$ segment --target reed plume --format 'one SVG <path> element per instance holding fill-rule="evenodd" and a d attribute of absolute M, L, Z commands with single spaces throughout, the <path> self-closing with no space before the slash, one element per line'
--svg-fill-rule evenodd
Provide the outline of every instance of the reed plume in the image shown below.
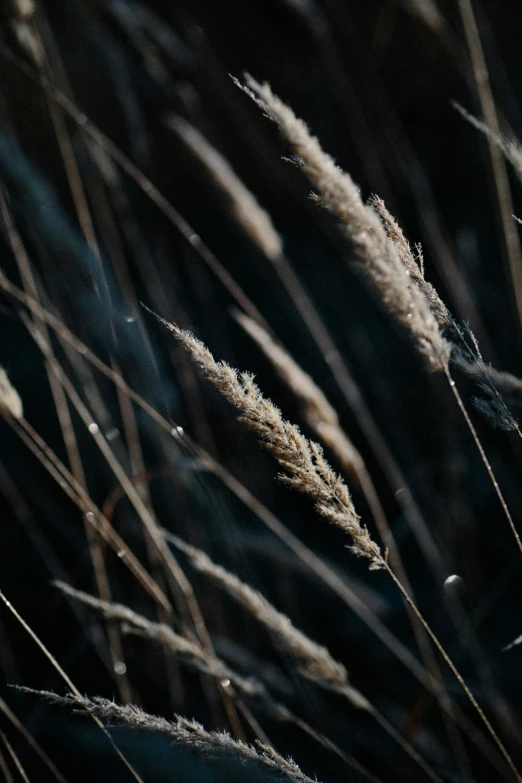
<path fill-rule="evenodd" d="M 261 444 L 274 456 L 283 470 L 279 477 L 282 482 L 313 499 L 318 513 L 349 534 L 352 539 L 351 550 L 357 555 L 369 560 L 371 570 L 384 568 L 384 559 L 379 547 L 372 539 L 366 527 L 362 525 L 353 505 L 348 489 L 341 477 L 334 472 L 326 460 L 320 445 L 306 438 L 297 427 L 283 418 L 279 409 L 262 394 L 249 373 L 240 373 L 225 362 L 217 361 L 203 343 L 188 332 L 158 316 L 162 323 L 175 335 L 205 376 L 240 413 L 239 420 L 253 430 Z"/>
<path fill-rule="evenodd" d="M 239 419 L 254 431 L 261 444 L 273 454 L 284 471 L 279 477 L 283 482 L 314 499 L 316 510 L 351 536 L 353 542 L 350 548 L 355 554 L 368 560 L 370 570 L 384 569 L 396 585 L 404 599 L 449 667 L 474 707 L 518 781 L 522 782 L 522 777 L 500 738 L 467 684 L 400 579 L 393 571 L 388 561 L 365 527 L 361 524 L 346 486 L 341 477 L 335 474 L 324 457 L 320 446 L 304 437 L 296 426 L 283 419 L 280 411 L 273 403 L 265 398 L 248 373 L 240 373 L 224 362 L 216 362 L 210 351 L 189 332 L 183 330 L 160 317 L 156 316 L 177 338 L 203 373 L 228 401 L 240 411 Z M 443 370 L 454 386 L 446 363 Z M 460 398 L 456 393 L 464 415 L 469 419 Z M 518 535 L 509 516 L 513 531 L 519 543 Z M 478 443 L 482 455 L 482 445 Z"/>
<path fill-rule="evenodd" d="M 343 665 L 334 659 L 326 648 L 312 640 L 294 626 L 290 618 L 278 610 L 260 593 L 228 570 L 214 563 L 206 553 L 171 534 L 167 533 L 165 538 L 188 556 L 193 567 L 217 584 L 269 631 L 279 648 L 295 657 L 301 674 L 322 686 L 336 690 L 346 695 L 354 706 L 364 709 L 368 709 L 368 703 L 364 696 L 349 684 L 347 671 Z"/>
<path fill-rule="evenodd" d="M 398 254 L 401 261 L 412 281 L 422 293 L 429 304 L 430 308 L 438 323 L 441 331 L 448 329 L 453 323 L 449 312 L 434 286 L 426 280 L 422 252 L 422 247 L 416 246 L 414 253 L 400 226 L 397 221 L 389 211 L 381 198 L 374 194 L 368 201 L 368 205 L 374 208 L 380 218 L 388 237 Z"/>
<path fill-rule="evenodd" d="M 246 697 L 261 700 L 277 718 L 288 718 L 288 712 L 283 706 L 273 701 L 262 683 L 253 677 L 244 677 L 233 670 L 222 660 L 199 644 L 178 634 L 167 624 L 152 621 L 128 607 L 119 603 L 104 601 L 60 581 L 54 581 L 55 586 L 69 597 L 95 609 L 107 619 L 116 620 L 123 624 L 123 631 L 138 633 L 149 639 L 157 642 L 177 656 L 188 662 L 192 666 L 213 678 L 219 683 L 226 683 L 225 688 L 233 687 L 237 692 Z"/>
<path fill-rule="evenodd" d="M 377 291 L 385 306 L 412 335 L 419 350 L 432 370 L 445 371 L 448 366 L 451 349 L 445 338 L 424 294 L 403 264 L 400 254 L 388 236 L 375 209 L 363 202 L 359 190 L 350 176 L 339 168 L 331 157 L 323 151 L 317 139 L 311 135 L 305 123 L 296 116 L 272 91 L 268 84 L 260 84 L 247 75 L 245 86 L 236 80 L 237 85 L 252 98 L 278 126 L 295 153 L 302 168 L 318 192 L 313 197 L 337 217 L 342 231 L 349 241 L 359 264 L 372 285 Z"/>

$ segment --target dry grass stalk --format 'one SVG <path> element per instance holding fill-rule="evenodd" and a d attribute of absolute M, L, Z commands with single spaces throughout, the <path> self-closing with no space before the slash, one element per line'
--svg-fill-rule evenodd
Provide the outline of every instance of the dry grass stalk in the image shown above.
<path fill-rule="evenodd" d="M 20 776 L 25 783 L 31 783 L 20 760 L 4 733 L 0 731 L 0 738 L 4 744 Z"/>
<path fill-rule="evenodd" d="M 52 450 L 27 421 L 22 418 L 19 422 L 8 418 L 15 432 L 28 447 L 60 487 L 82 512 L 86 521 L 118 555 L 120 559 L 129 569 L 143 587 L 167 612 L 171 612 L 171 604 L 159 586 L 148 573 L 129 547 L 119 535 L 101 511 L 96 506 L 84 488 L 79 484 Z"/>
<path fill-rule="evenodd" d="M 213 562 L 204 552 L 169 533 L 167 539 L 188 556 L 194 568 L 214 581 L 268 630 L 280 648 L 296 658 L 301 674 L 324 687 L 331 688 L 346 695 L 354 706 L 367 710 L 369 706 L 364 696 L 349 684 L 347 671 L 343 665 L 334 659 L 325 647 L 316 643 L 295 627 L 287 616 L 276 609 L 263 595 L 229 571 Z"/>
<path fill-rule="evenodd" d="M 200 645 L 178 634 L 174 630 L 164 623 L 153 622 L 126 606 L 118 603 L 104 601 L 60 581 L 55 581 L 54 585 L 68 596 L 97 610 L 107 619 L 113 619 L 130 626 L 127 630 L 138 629 L 146 637 L 158 642 L 176 655 L 180 656 L 196 668 L 220 682 L 230 684 L 243 695 L 250 698 L 261 698 L 271 706 L 273 712 L 283 718 L 284 708 L 272 701 L 265 687 L 254 678 L 243 677 L 231 669 L 220 659 L 206 650 Z"/>
<path fill-rule="evenodd" d="M 49 384 L 54 401 L 56 413 L 60 426 L 69 464 L 73 475 L 80 485 L 87 487 L 85 471 L 67 398 L 62 385 L 46 361 L 46 368 Z M 22 237 L 19 232 L 13 215 L 9 207 L 8 200 L 0 187 L 0 208 L 7 236 L 13 252 L 24 288 L 28 294 L 39 300 L 40 296 L 33 268 Z M 105 599 L 110 601 L 111 591 L 102 544 L 98 535 L 88 523 L 83 521 L 96 582 L 97 592 Z M 113 666 L 123 660 L 121 640 L 117 629 L 110 625 L 107 629 Z M 131 688 L 127 677 L 125 673 L 117 678 L 120 697 L 123 702 L 131 701 Z M 47 345 L 50 353 L 54 355 L 49 331 L 45 323 L 39 323 L 39 329 L 42 339 Z M 28 326 L 31 322 L 26 313 L 21 312 L 20 317 Z"/>
<path fill-rule="evenodd" d="M 11 383 L 5 370 L 0 366 L 0 408 L 2 413 L 6 413 L 17 419 L 21 419 L 23 415 L 23 407 L 21 399 L 18 393 Z"/>
<path fill-rule="evenodd" d="M 185 143 L 206 168 L 216 183 L 229 199 L 233 216 L 253 242 L 269 259 L 274 260 L 282 255 L 282 240 L 275 228 L 269 215 L 259 204 L 257 200 L 236 174 L 226 159 L 206 140 L 204 136 L 184 119 L 178 116 L 169 117 L 168 125 L 178 133 Z"/>
<path fill-rule="evenodd" d="M 58 783 L 69 783 L 59 771 L 55 765 L 28 729 L 24 726 L 2 698 L 0 698 L 0 710 L 6 719 L 13 725 L 43 762 Z"/>
<path fill-rule="evenodd" d="M 331 157 L 323 151 L 317 139 L 311 135 L 305 123 L 296 117 L 292 110 L 273 94 L 268 84 L 261 85 L 247 76 L 247 87 L 236 82 L 276 123 L 298 157 L 302 167 L 317 190 L 316 199 L 339 219 L 342 230 L 351 243 L 358 261 L 371 283 L 378 292 L 384 304 L 412 335 L 421 353 L 431 369 L 443 371 L 447 368 L 450 354 L 450 346 L 444 338 L 424 294 L 412 280 L 393 243 L 389 239 L 379 218 L 372 206 L 363 204 L 359 190 L 349 175 L 339 169 Z"/>
<path fill-rule="evenodd" d="M 272 748 L 258 741 L 259 751 L 251 745 L 234 739 L 226 732 L 206 731 L 202 725 L 178 715 L 171 721 L 147 713 L 133 705 L 122 706 L 101 697 L 88 698 L 78 695 L 67 695 L 63 697 L 51 692 L 37 691 L 36 693 L 56 703 L 67 706 L 80 708 L 112 724 L 123 725 L 136 729 L 160 733 L 182 746 L 208 757 L 220 753 L 229 754 L 241 761 L 259 763 L 297 783 L 315 783 L 303 773 L 293 760 L 284 758 Z"/>
<path fill-rule="evenodd" d="M 512 220 L 513 210 L 513 200 L 506 163 L 496 141 L 492 138 L 487 138 L 500 216 L 502 224 L 505 254 L 509 269 L 513 294 L 520 326 L 522 327 L 522 251 L 517 228 Z M 487 62 L 471 0 L 459 0 L 458 4 L 471 60 L 477 93 L 486 125 L 499 135 L 500 129 L 497 109 L 489 75 Z"/>
<path fill-rule="evenodd" d="M 369 560 L 371 569 L 384 568 L 384 560 L 378 545 L 373 541 L 367 529 L 361 524 L 345 483 L 332 469 L 324 457 L 322 449 L 318 444 L 306 438 L 297 427 L 283 418 L 279 409 L 269 400 L 265 398 L 248 373 L 240 373 L 225 362 L 216 362 L 210 351 L 190 333 L 163 319 L 158 319 L 175 335 L 205 376 L 216 386 L 224 397 L 240 411 L 240 420 L 253 430 L 261 444 L 276 458 L 283 470 L 279 477 L 282 482 L 313 499 L 318 513 L 348 533 L 353 541 L 351 548 L 354 553 Z"/>
<path fill-rule="evenodd" d="M 3 774 L 5 779 L 5 783 L 15 783 L 14 779 L 7 764 L 6 758 L 0 751 L 0 770 Z"/>
<path fill-rule="evenodd" d="M 47 360 L 51 369 L 60 381 L 72 404 L 88 429 L 100 451 L 139 516 L 144 528 L 163 563 L 167 579 L 180 609 L 189 622 L 193 622 L 197 635 L 208 648 L 212 647 L 205 623 L 191 586 L 163 539 L 156 518 L 144 502 L 109 443 L 93 419 L 92 415 L 58 361 L 48 352 L 47 347 L 37 328 L 32 328 L 31 333 Z"/>

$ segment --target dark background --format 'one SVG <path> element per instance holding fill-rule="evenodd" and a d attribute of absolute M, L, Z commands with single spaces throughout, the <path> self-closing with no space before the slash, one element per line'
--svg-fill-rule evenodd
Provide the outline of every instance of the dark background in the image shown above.
<path fill-rule="evenodd" d="M 229 79 L 247 72 L 270 85 L 308 124 L 323 146 L 360 186 L 363 198 L 378 192 L 412 241 L 423 244 L 427 276 L 458 319 L 471 322 L 487 362 L 517 375 L 521 344 L 487 143 L 453 108 L 451 100 L 480 115 L 476 85 L 457 3 L 438 2 L 439 16 L 426 16 L 430 3 L 312 1 L 294 2 L 56 2 L 38 3 L 35 14 L 23 20 L 14 3 L 2 3 L 2 44 L 35 69 L 26 41 L 37 39 L 46 51 L 44 71 L 167 197 L 245 291 L 295 358 L 323 389 L 368 465 L 402 552 L 419 603 L 483 703 L 496 703 L 496 725 L 519 762 L 520 652 L 500 650 L 520 633 L 520 557 L 474 446 L 443 379 L 428 375 L 408 338 L 387 315 L 354 267 L 333 219 L 307 198 L 311 187 L 297 167 L 281 159 L 291 154 L 270 122 Z M 413 650 L 414 642 L 400 597 L 381 574 L 372 574 L 345 549 L 346 536 L 317 519 L 308 502 L 275 483 L 275 466 L 237 422 L 230 408 L 198 378 L 171 338 L 139 305 L 140 301 L 204 339 L 217 357 L 256 374 L 261 387 L 290 419 L 304 426 L 297 404 L 231 317 L 233 298 L 186 240 L 125 173 L 112 193 L 100 174 L 95 144 L 4 52 L 0 61 L 0 174 L 2 190 L 29 255 L 43 300 L 105 361 L 113 360 L 129 383 L 166 417 L 185 428 L 364 597 L 395 634 Z M 445 781 L 494 780 L 496 774 L 467 739 L 471 779 L 457 770 L 437 708 L 361 621 L 307 571 L 201 464 L 136 411 L 150 493 L 160 524 L 202 547 L 260 590 L 347 666 L 354 684 L 418 747 Z M 80 513 L 4 421 L 0 423 L 0 587 L 84 693 L 119 698 L 117 677 L 107 664 L 104 627 L 91 612 L 74 610 L 49 582 L 56 577 L 92 592 L 95 588 Z M 440 575 L 432 573 L 408 527 L 396 495 L 403 488 L 389 485 L 378 458 L 271 266 L 234 223 L 226 200 L 166 123 L 172 113 L 188 118 L 221 152 L 271 215 L 284 240 L 286 253 L 320 311 L 410 487 L 441 552 L 446 573 L 464 577 L 462 598 L 491 671 L 490 691 L 478 677 L 478 659 L 446 612 Z M 298 679 L 293 663 L 276 654 L 267 635 L 188 567 L 219 652 L 242 670 L 276 671 L 274 688 L 284 702 L 386 781 L 419 780 L 419 771 L 373 721 Z M 0 611 L 1 695 L 71 781 L 130 779 L 104 737 L 87 719 L 8 688 L 11 683 L 65 692 L 56 672 L 6 610 Z M 26 417 L 62 459 L 67 458 L 42 356 L 23 323 L 17 302 L 0 294 L 0 361 L 23 399 Z M 520 36 L 522 9 L 517 3 L 473 3 L 503 129 L 522 134 Z M 168 692 L 168 662 L 143 639 L 125 641 L 126 663 L 134 700 L 153 713 L 193 716 L 210 728 L 227 728 L 225 716 L 211 714 L 197 676 L 182 667 L 184 693 Z M 160 739 L 117 731 L 118 740 L 147 782 L 267 779 L 267 774 L 223 759 L 200 760 Z M 279 752 L 292 755 L 306 773 L 323 781 L 358 780 L 359 776 L 297 729 L 258 717 Z M 520 507 L 520 440 L 495 430 L 472 414 L 515 518 Z M 90 401 L 88 384 L 94 382 L 105 404 L 104 433 L 119 429 L 113 446 L 131 474 L 118 399 L 111 384 L 56 347 L 83 399 Z M 76 212 L 50 107 L 54 109 L 71 144 L 92 213 L 101 259 L 89 249 Z M 101 507 L 117 484 L 76 414 L 72 414 L 90 494 Z M 150 615 L 151 607 L 111 553 L 107 555 L 115 599 Z M 117 500 L 113 520 L 118 531 L 145 557 L 140 525 L 127 502 Z M 0 719 L 31 780 L 53 779 L 7 720 Z M 0 261 L 7 278 L 21 282 L 3 224 Z M 449 691 L 471 718 L 473 713 L 447 671 L 443 672 Z M 363 496 L 354 488 L 354 501 L 365 523 L 373 526 Z M 478 389 L 456 372 L 460 389 L 468 404 Z M 515 214 L 521 213 L 519 182 L 510 172 Z"/>

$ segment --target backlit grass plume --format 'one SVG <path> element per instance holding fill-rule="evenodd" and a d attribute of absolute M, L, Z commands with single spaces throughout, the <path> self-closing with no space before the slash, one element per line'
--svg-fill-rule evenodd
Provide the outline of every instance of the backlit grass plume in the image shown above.
<path fill-rule="evenodd" d="M 85 711 L 112 725 L 122 725 L 131 728 L 163 735 L 177 744 L 208 758 L 220 756 L 234 757 L 244 763 L 258 763 L 279 774 L 283 779 L 299 783 L 313 783 L 311 779 L 304 774 L 293 760 L 282 757 L 273 748 L 258 742 L 258 749 L 251 745 L 235 739 L 227 732 L 207 731 L 201 724 L 178 715 L 174 715 L 174 720 L 170 720 L 147 713 L 135 705 L 121 705 L 101 697 L 88 698 L 75 695 L 60 696 L 52 692 L 39 691 L 38 694 L 53 702 Z"/>
<path fill-rule="evenodd" d="M 240 413 L 239 419 L 254 431 L 261 444 L 274 455 L 283 471 L 279 477 L 281 481 L 313 499 L 318 513 L 350 534 L 353 542 L 351 548 L 354 553 L 369 560 L 371 569 L 384 568 L 384 559 L 379 547 L 372 539 L 367 529 L 361 523 L 355 509 L 347 487 L 341 477 L 335 473 L 324 457 L 321 446 L 305 437 L 296 426 L 283 418 L 280 410 L 264 396 L 255 383 L 251 374 L 237 371 L 225 362 L 215 360 L 208 348 L 190 333 L 163 319 L 158 319 L 175 335 L 205 376 Z"/>
<path fill-rule="evenodd" d="M 359 190 L 350 175 L 340 169 L 329 155 L 323 151 L 318 141 L 309 131 L 305 123 L 273 93 L 268 84 L 260 84 L 247 75 L 247 87 L 235 81 L 276 123 L 296 154 L 303 169 L 316 189 L 315 199 L 338 218 L 341 229 L 350 242 L 358 261 L 366 276 L 377 291 L 385 306 L 412 335 L 422 355 L 431 369 L 441 371 L 447 370 L 450 354 L 450 345 L 445 339 L 425 295 L 403 262 L 394 242 L 389 237 L 376 211 L 371 205 L 363 202 Z"/>

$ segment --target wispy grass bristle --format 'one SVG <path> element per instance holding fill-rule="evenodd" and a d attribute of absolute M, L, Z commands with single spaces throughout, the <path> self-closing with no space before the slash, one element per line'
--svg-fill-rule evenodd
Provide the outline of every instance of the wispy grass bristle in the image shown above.
<path fill-rule="evenodd" d="M 224 14 L 214 0 L 154 0 L 66 3 L 8 0 L 0 42 L 0 245 L 0 513 L 0 681 L 14 684 L 0 700 L 0 776 L 8 782 L 97 780 L 256 781 L 407 783 L 522 783 L 520 684 L 520 471 L 522 376 L 517 370 L 522 342 L 522 152 L 516 106 L 519 7 L 468 0 L 373 0 L 372 4 L 312 0 L 242 3 L 239 13 Z M 462 105 L 480 107 L 476 117 L 450 99 L 456 85 Z M 261 77 L 234 79 L 246 65 Z M 60 717 L 52 701 L 76 713 Z M 48 705 L 16 692 L 41 694 Z"/>

